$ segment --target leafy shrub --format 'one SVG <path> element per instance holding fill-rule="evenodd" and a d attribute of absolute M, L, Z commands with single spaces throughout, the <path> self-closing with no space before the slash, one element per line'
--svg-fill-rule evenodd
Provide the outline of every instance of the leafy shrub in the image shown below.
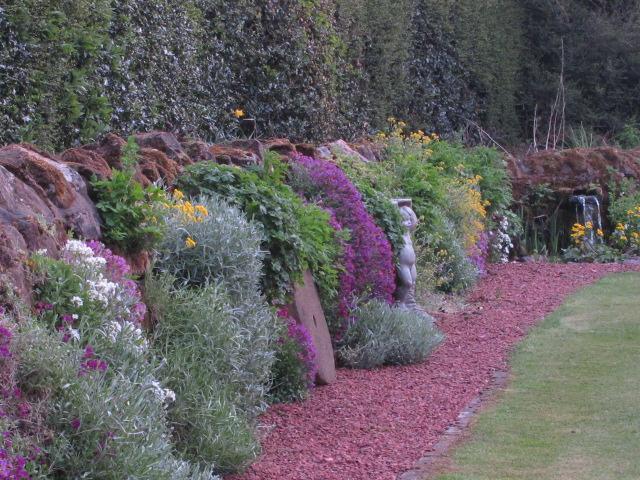
<path fill-rule="evenodd" d="M 136 162 L 138 148 L 134 138 L 130 137 L 123 152 L 122 158 L 123 170 L 112 169 L 112 175 L 110 179 L 91 181 L 96 201 L 96 207 L 103 221 L 103 238 L 110 244 L 117 247 L 122 251 L 130 253 L 136 253 L 150 248 L 158 241 L 162 233 L 159 206 L 164 199 L 163 191 L 159 187 L 151 186 L 144 188 L 134 179 L 134 166 Z"/>
<path fill-rule="evenodd" d="M 616 142 L 621 148 L 626 149 L 632 149 L 640 147 L 640 124 L 637 122 L 630 122 L 625 124 L 622 130 L 617 134 L 615 138 Z"/>
<path fill-rule="evenodd" d="M 178 187 L 190 194 L 220 195 L 243 211 L 249 219 L 262 225 L 264 233 L 263 248 L 269 252 L 264 262 L 263 291 L 269 299 L 281 299 L 291 291 L 292 284 L 301 279 L 304 269 L 311 268 L 320 289 L 330 292 L 336 290 L 337 274 L 335 259 L 338 248 L 328 224 L 328 217 L 312 205 L 304 205 L 302 201 L 291 189 L 277 178 L 270 177 L 266 171 L 254 172 L 227 166 L 202 162 L 188 167 L 178 181 Z"/>
<path fill-rule="evenodd" d="M 383 302 L 374 300 L 360 306 L 353 312 L 356 320 L 347 330 L 344 336 L 340 341 L 337 353 L 339 359 L 343 364 L 352 368 L 362 368 L 369 369 L 385 365 L 399 365 L 417 363 L 425 359 L 442 340 L 444 336 L 436 329 L 433 319 L 425 314 L 405 309 L 393 307 Z"/>
<path fill-rule="evenodd" d="M 303 325 L 297 323 L 287 312 L 285 308 L 278 310 L 278 316 L 285 324 L 285 331 L 279 341 L 278 349 L 275 362 L 272 370 L 273 378 L 273 383 L 269 394 L 272 401 L 277 402 L 285 402 L 304 399 L 315 383 L 315 377 L 317 372 L 316 359 L 316 350 L 309 332 Z"/>
<path fill-rule="evenodd" d="M 245 295 L 240 303 L 232 301 L 222 285 L 213 283 L 199 288 L 178 288 L 174 277 L 150 275 L 145 282 L 145 295 L 158 320 L 152 349 L 167 362 L 160 375 L 166 385 L 176 392 L 176 401 L 168 411 L 177 448 L 189 458 L 204 465 L 212 463 L 219 472 L 235 471 L 244 467 L 258 454 L 259 446 L 253 431 L 253 418 L 264 406 L 278 332 L 273 316 L 261 297 Z"/>
<path fill-rule="evenodd" d="M 640 204 L 640 186 L 636 180 L 630 178 L 626 178 L 617 183 L 612 182 L 608 185 L 609 195 L 608 217 L 612 224 L 616 225 L 620 223 L 624 224 L 628 218 L 629 212 L 634 210 L 636 206 Z"/>
<path fill-rule="evenodd" d="M 379 298 L 384 301 L 390 302 L 395 289 L 395 269 L 391 247 L 384 233 L 375 223 L 367 211 L 360 193 L 338 166 L 326 161 L 298 155 L 295 159 L 296 164 L 292 170 L 291 182 L 295 189 L 309 200 L 318 204 L 332 212 L 339 226 L 338 230 L 348 229 L 350 237 L 348 241 L 353 257 L 349 264 L 343 260 L 345 267 L 345 274 L 341 276 L 338 307 L 339 319 L 346 320 L 357 299 Z M 329 322 L 335 326 L 335 322 Z"/>
<path fill-rule="evenodd" d="M 260 250 L 264 232 L 256 222 L 247 222 L 242 213 L 215 194 L 210 197 L 198 197 L 193 203 L 176 197 L 175 206 L 165 214 L 166 232 L 156 251 L 155 269 L 176 277 L 180 285 L 201 286 L 218 281 L 224 283 L 228 292 L 244 296 L 250 293 L 255 297 L 262 277 L 262 263 L 265 253 Z M 188 214 L 197 208 L 201 212 L 194 215 Z M 181 193 L 177 191 L 173 196 L 180 197 Z"/>

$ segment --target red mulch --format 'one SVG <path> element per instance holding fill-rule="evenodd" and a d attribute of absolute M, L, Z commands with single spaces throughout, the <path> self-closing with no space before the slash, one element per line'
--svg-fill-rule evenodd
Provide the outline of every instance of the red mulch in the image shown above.
<path fill-rule="evenodd" d="M 467 308 L 461 313 L 437 315 L 439 325 L 447 338 L 425 363 L 404 367 L 392 367 L 369 371 L 340 369 L 335 384 L 317 388 L 306 402 L 272 406 L 259 420 L 267 432 L 263 441 L 263 455 L 242 475 L 231 476 L 229 480 L 394 480 L 398 474 L 410 469 L 416 461 L 432 448 L 449 425 L 455 422 L 459 412 L 490 383 L 493 371 L 506 369 L 510 350 L 526 333 L 529 328 L 560 305 L 567 295 L 611 272 L 629 268 L 618 265 L 525 263 L 490 266 L 488 273 L 470 294 Z"/>

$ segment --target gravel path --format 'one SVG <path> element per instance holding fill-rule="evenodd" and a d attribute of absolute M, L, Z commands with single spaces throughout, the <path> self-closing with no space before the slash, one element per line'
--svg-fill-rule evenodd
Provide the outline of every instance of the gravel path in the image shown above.
<path fill-rule="evenodd" d="M 570 265 L 539 263 L 493 265 L 468 298 L 468 307 L 460 313 L 437 315 L 439 327 L 446 333 L 446 340 L 425 363 L 404 367 L 392 367 L 369 371 L 340 369 L 337 383 L 316 389 L 306 402 L 273 406 L 260 418 L 264 434 L 262 456 L 242 475 L 231 476 L 226 480 L 395 480 L 397 475 L 411 468 L 417 460 L 432 448 L 446 428 L 456 420 L 458 413 L 490 383 L 493 371 L 505 369 L 510 349 L 530 327 L 561 304 L 566 295 L 608 273 L 625 269 L 621 266 L 589 264 Z"/>

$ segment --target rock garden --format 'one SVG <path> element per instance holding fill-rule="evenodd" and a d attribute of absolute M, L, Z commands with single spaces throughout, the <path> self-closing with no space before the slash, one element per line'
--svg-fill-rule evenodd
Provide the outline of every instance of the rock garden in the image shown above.
<path fill-rule="evenodd" d="M 7 0 L 0 3 L 0 480 L 48 479 L 251 480 L 392 480 L 530 478 L 640 478 L 640 468 L 627 446 L 638 445 L 637 408 L 637 289 L 640 266 L 640 75 L 638 2 L 523 1 L 349 0 L 94 0 Z M 562 426 L 554 429 L 549 419 L 556 415 Z"/>

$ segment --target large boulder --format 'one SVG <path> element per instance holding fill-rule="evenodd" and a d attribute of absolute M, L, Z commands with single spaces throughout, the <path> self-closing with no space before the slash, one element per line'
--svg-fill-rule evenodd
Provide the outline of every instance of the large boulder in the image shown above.
<path fill-rule="evenodd" d="M 555 192 L 565 195 L 588 192 L 596 190 L 606 193 L 608 183 L 612 180 L 628 177 L 640 179 L 640 149 L 627 151 L 611 147 L 583 148 L 561 150 L 557 151 L 551 150 L 538 152 L 520 159 L 512 158 L 508 161 L 516 198 L 522 197 L 535 185 L 547 184 Z"/>
<path fill-rule="evenodd" d="M 136 141 L 139 147 L 135 179 L 144 186 L 158 181 L 168 185 L 173 183 L 180 172 L 183 164 L 193 163 L 188 157 L 175 137 L 171 134 L 163 132 L 151 132 L 136 135 Z M 112 168 L 123 169 L 121 158 L 126 141 L 115 134 L 109 133 L 99 142 L 67 150 L 61 155 L 61 159 L 80 173 L 85 179 L 89 180 L 94 176 L 100 179 L 110 178 Z M 159 148 L 152 147 L 153 144 Z"/>
<path fill-rule="evenodd" d="M 215 157 L 209 150 L 209 145 L 203 141 L 199 140 L 191 139 L 185 139 L 181 141 L 181 145 L 184 150 L 193 162 L 208 161 L 215 161 Z"/>
<path fill-rule="evenodd" d="M 254 165 L 261 165 L 264 157 L 258 153 L 255 149 L 250 149 L 243 145 L 241 146 L 235 146 L 232 144 L 216 144 L 209 147 L 209 151 L 214 157 L 217 163 L 223 164 L 240 166 L 244 167 Z"/>
<path fill-rule="evenodd" d="M 163 153 L 169 158 L 181 166 L 192 164 L 193 162 L 187 153 L 183 150 L 182 146 L 175 135 L 167 132 L 157 131 L 153 131 L 151 132 L 135 134 L 136 141 L 141 148 L 145 148 L 158 150 Z"/>
<path fill-rule="evenodd" d="M 28 145 L 10 145 L 0 149 L 0 165 L 15 178 L 10 178 L 5 173 L 5 202 L 14 203 L 17 211 L 27 210 L 35 215 L 39 215 L 48 225 L 57 219 L 61 221 L 66 229 L 73 230 L 77 236 L 90 239 L 100 238 L 100 221 L 96 208 L 89 199 L 85 181 L 76 171 L 51 156 Z M 27 189 L 35 195 L 25 196 Z M 24 184 L 24 189 L 16 180 Z M 26 198 L 29 198 L 28 203 L 24 204 Z"/>

